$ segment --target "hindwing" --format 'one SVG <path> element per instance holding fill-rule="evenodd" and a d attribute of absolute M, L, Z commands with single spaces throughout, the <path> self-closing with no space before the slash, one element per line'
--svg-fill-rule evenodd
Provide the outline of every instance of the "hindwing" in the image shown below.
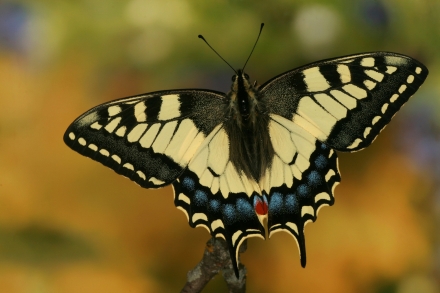
<path fill-rule="evenodd" d="M 241 244 L 247 237 L 265 237 L 265 230 L 256 212 L 256 208 L 262 204 L 267 206 L 267 199 L 261 196 L 260 188 L 256 182 L 241 172 L 237 171 L 230 159 L 229 138 L 222 125 L 218 125 L 205 140 L 181 176 L 173 184 L 175 205 L 185 213 L 192 227 L 201 226 L 207 229 L 213 237 L 220 237 L 225 239 L 228 245 L 235 272 L 238 277 L 238 251 Z"/>
<path fill-rule="evenodd" d="M 268 218 L 269 238 L 277 231 L 286 231 L 296 239 L 301 257 L 301 263 L 304 268 L 306 262 L 304 228 L 307 222 L 316 220 L 320 207 L 334 204 L 334 190 L 341 180 L 339 172 L 336 152 L 327 145 L 318 140 L 299 125 L 280 116 L 272 114 L 269 126 L 269 132 L 275 152 L 275 156 L 272 165 L 262 183 L 263 188 L 268 194 Z"/>

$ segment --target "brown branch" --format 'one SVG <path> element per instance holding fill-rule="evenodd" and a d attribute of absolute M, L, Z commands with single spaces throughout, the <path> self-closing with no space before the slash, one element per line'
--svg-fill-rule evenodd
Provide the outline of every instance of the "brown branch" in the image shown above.
<path fill-rule="evenodd" d="M 211 238 L 207 243 L 202 260 L 197 264 L 195 268 L 188 272 L 187 277 L 187 282 L 181 292 L 182 293 L 194 293 L 201 292 L 210 280 L 221 271 L 224 279 L 226 282 L 230 293 L 244 293 L 246 289 L 246 268 L 239 262 L 239 278 L 236 277 L 234 271 L 227 244 L 225 240 L 218 238 Z M 244 241 L 239 250 L 239 255 L 245 251 L 247 247 L 247 241 Z"/>

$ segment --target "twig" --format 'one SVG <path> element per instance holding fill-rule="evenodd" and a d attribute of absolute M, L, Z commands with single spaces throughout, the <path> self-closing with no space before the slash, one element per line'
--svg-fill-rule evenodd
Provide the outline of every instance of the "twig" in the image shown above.
<path fill-rule="evenodd" d="M 230 293 L 244 293 L 246 289 L 246 267 L 239 262 L 239 279 L 236 278 L 232 264 L 227 244 L 223 239 L 215 238 L 211 238 L 207 243 L 202 260 L 197 264 L 195 268 L 188 272 L 187 277 L 187 282 L 181 292 L 182 293 L 194 293 L 201 292 L 202 290 L 211 279 L 221 271 L 226 282 Z M 239 254 L 245 252 L 247 245 L 247 241 L 244 241 L 240 247 Z"/>

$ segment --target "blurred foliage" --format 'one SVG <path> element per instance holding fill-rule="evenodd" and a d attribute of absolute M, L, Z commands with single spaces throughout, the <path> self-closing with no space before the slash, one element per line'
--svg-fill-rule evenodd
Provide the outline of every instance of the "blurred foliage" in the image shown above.
<path fill-rule="evenodd" d="M 62 143 L 62 135 L 69 124 L 80 114 L 99 103 L 126 96 L 162 89 L 197 87 L 228 91 L 232 72 L 196 35 L 203 34 L 213 47 L 237 69 L 243 65 L 255 40 L 261 21 L 266 24 L 260 41 L 246 68 L 251 77 L 261 83 L 280 73 L 309 62 L 341 55 L 369 51 L 393 51 L 409 55 L 423 62 L 431 70 L 426 83 L 371 147 L 359 153 L 339 155 L 343 182 L 336 190 L 336 205 L 322 209 L 317 222 L 307 226 L 308 265 L 306 269 L 301 269 L 295 242 L 290 236 L 280 233 L 268 241 L 251 239 L 243 259 L 248 269 L 248 292 L 326 292 L 429 293 L 440 292 L 440 199 L 439 110 L 440 2 L 436 0 L 358 0 L 314 1 L 184 0 L 85 0 L 79 1 L 17 0 L 0 2 L 0 292 L 176 292 L 184 285 L 186 274 L 200 259 L 209 236 L 204 229 L 190 229 L 182 212 L 174 208 L 171 188 L 145 190 L 97 163 L 75 154 Z M 204 292 L 223 292 L 227 289 L 218 277 Z"/>
<path fill-rule="evenodd" d="M 60 262 L 79 260 L 85 258 L 89 258 L 94 255 L 93 250 L 83 241 L 69 235 L 64 231 L 51 230 L 46 227 L 30 226 L 10 231 L 0 231 L 0 251 L 2 251 L 0 257 L 4 258 L 3 261 L 22 262 L 33 264 L 38 266 Z"/>

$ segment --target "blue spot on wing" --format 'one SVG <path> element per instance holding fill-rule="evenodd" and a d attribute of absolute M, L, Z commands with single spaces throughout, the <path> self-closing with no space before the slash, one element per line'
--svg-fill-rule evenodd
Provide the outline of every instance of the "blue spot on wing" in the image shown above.
<path fill-rule="evenodd" d="M 196 190 L 195 194 L 193 199 L 196 206 L 206 206 L 208 199 L 207 195 L 204 191 L 200 190 Z"/>
<path fill-rule="evenodd" d="M 327 158 L 323 155 L 321 154 L 316 158 L 314 162 L 317 169 L 320 170 L 324 170 L 322 169 L 326 168 L 328 162 Z"/>
<path fill-rule="evenodd" d="M 285 198 L 284 206 L 287 212 L 292 214 L 296 212 L 297 212 L 298 208 L 297 200 L 296 199 L 295 194 L 287 194 Z"/>
<path fill-rule="evenodd" d="M 251 204 L 246 200 L 242 198 L 239 198 L 236 203 L 236 209 L 239 214 L 240 218 L 244 220 L 250 218 L 251 218 L 255 215 L 254 210 Z"/>
<path fill-rule="evenodd" d="M 269 213 L 274 215 L 278 214 L 282 211 L 283 205 L 283 201 L 282 194 L 278 192 L 274 192 L 270 199 L 269 208 Z"/>
<path fill-rule="evenodd" d="M 310 194 L 310 190 L 308 186 L 306 184 L 302 184 L 298 186 L 297 191 L 298 195 L 302 197 L 305 197 L 309 195 Z"/>
<path fill-rule="evenodd" d="M 182 186 L 184 187 L 190 191 L 194 191 L 195 187 L 195 182 L 193 181 L 194 180 L 188 177 L 185 177 L 182 181 Z"/>
<path fill-rule="evenodd" d="M 208 205 L 210 211 L 214 213 L 218 212 L 220 208 L 221 204 L 219 200 L 213 199 L 214 200 L 210 200 L 209 205 L 209 207 Z"/>
<path fill-rule="evenodd" d="M 225 221 L 227 225 L 233 224 L 237 219 L 236 212 L 234 206 L 231 204 L 226 204 L 223 206 L 223 210 L 222 210 Z"/>
<path fill-rule="evenodd" d="M 318 172 L 314 170 L 315 171 L 311 171 L 307 177 L 308 183 L 311 186 L 318 186 L 321 182 L 322 184 L 322 177 Z"/>

